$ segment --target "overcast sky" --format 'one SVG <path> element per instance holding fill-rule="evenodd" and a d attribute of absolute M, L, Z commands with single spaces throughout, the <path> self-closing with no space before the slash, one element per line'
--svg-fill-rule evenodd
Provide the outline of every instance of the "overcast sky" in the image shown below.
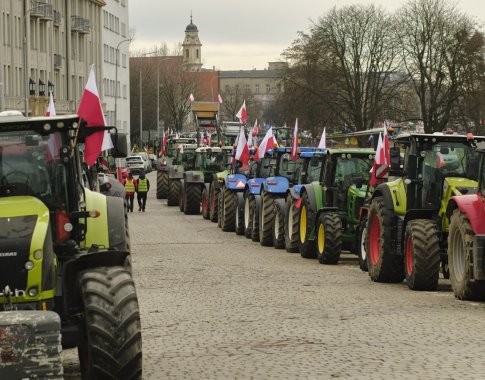
<path fill-rule="evenodd" d="M 185 28 L 190 21 L 190 15 L 192 11 L 194 24 L 197 25 L 202 46 L 202 60 L 205 68 L 215 67 L 222 70 L 245 69 L 264 69 L 269 61 L 281 60 L 280 53 L 296 39 L 298 31 L 308 31 L 312 23 L 335 5 L 340 6 L 354 4 L 373 4 L 380 5 L 392 12 L 406 2 L 403 0 L 248 0 L 244 1 L 224 0 L 129 0 L 130 28 L 135 30 L 135 40 L 129 49 L 150 51 L 153 46 L 166 43 L 170 48 L 183 41 Z M 456 2 L 459 9 L 477 18 L 481 24 L 485 19 L 485 0 L 460 0 Z"/>

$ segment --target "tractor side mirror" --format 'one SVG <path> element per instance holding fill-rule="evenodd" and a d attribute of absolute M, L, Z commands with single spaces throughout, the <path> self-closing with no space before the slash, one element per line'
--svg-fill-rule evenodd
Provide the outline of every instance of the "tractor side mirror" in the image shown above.
<path fill-rule="evenodd" d="M 390 161 L 391 159 L 390 168 L 390 172 L 395 174 L 396 175 L 397 173 L 401 173 L 401 163 L 400 148 L 398 147 L 391 147 L 390 150 Z"/>
<path fill-rule="evenodd" d="M 471 153 L 467 158 L 466 167 L 466 175 L 468 179 L 476 180 L 478 179 L 479 171 L 479 163 L 480 159 L 479 154 L 475 153 Z"/>
<path fill-rule="evenodd" d="M 123 133 L 117 133 L 113 135 L 110 136 L 114 137 L 114 142 L 113 157 L 116 158 L 123 158 L 128 156 L 128 151 L 127 134 Z"/>

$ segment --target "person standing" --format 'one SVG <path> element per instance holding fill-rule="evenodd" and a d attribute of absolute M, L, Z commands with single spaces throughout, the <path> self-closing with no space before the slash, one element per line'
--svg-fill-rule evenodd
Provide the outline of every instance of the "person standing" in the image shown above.
<path fill-rule="evenodd" d="M 137 183 L 136 179 L 133 178 L 133 174 L 131 172 L 127 175 L 129 176 L 124 180 L 123 184 L 125 188 L 125 199 L 127 204 L 127 208 L 128 212 L 133 212 L 134 195 L 137 188 Z"/>
<path fill-rule="evenodd" d="M 137 193 L 137 199 L 139 207 L 139 211 L 141 211 L 145 212 L 146 202 L 147 198 L 147 194 L 149 190 L 150 186 L 149 180 L 147 179 L 146 178 L 144 173 L 141 173 L 138 180 Z"/>

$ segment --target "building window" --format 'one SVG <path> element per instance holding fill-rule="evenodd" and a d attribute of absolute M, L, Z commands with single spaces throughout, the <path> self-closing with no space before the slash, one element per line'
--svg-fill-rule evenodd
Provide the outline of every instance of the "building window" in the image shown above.
<path fill-rule="evenodd" d="M 268 84 L 266 84 L 266 91 L 267 93 L 271 92 L 271 86 L 268 82 Z"/>
<path fill-rule="evenodd" d="M 250 92 L 250 85 L 249 84 L 245 84 L 245 92 L 248 93 Z"/>
<path fill-rule="evenodd" d="M 189 51 L 190 50 L 186 49 L 186 58 L 189 58 Z"/>
<path fill-rule="evenodd" d="M 199 56 L 199 49 L 196 49 L 196 57 L 198 60 Z"/>
<path fill-rule="evenodd" d="M 230 86 L 229 85 L 225 85 L 225 92 L 228 93 L 230 92 Z"/>
<path fill-rule="evenodd" d="M 128 67 L 126 65 L 127 60 L 127 56 L 126 54 L 122 54 L 122 67 L 124 68 Z"/>
<path fill-rule="evenodd" d="M 123 85 L 123 98 L 126 99 L 127 97 L 127 85 Z"/>
<path fill-rule="evenodd" d="M 255 93 L 259 93 L 260 90 L 259 85 L 260 84 L 256 84 L 255 87 Z"/>

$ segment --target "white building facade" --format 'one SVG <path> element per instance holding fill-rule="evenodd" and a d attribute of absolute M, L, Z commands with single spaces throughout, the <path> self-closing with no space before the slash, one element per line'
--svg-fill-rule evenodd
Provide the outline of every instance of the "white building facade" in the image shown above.
<path fill-rule="evenodd" d="M 102 12 L 102 38 L 103 44 L 102 48 L 103 68 L 102 93 L 105 106 L 105 115 L 107 124 L 116 126 L 119 132 L 130 134 L 130 110 L 129 87 L 129 45 L 130 41 L 129 28 L 129 23 L 128 0 L 107 0 Z"/>

